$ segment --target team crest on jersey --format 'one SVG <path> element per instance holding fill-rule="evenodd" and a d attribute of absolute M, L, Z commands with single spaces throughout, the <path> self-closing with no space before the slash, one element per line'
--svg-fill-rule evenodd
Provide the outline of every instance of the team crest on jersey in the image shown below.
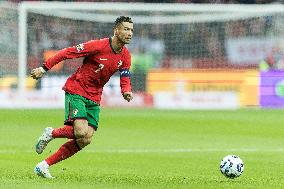
<path fill-rule="evenodd" d="M 119 60 L 117 64 L 118 68 L 120 68 L 121 67 L 123 62 L 120 60 Z"/>
<path fill-rule="evenodd" d="M 79 52 L 84 50 L 84 44 L 78 44 L 76 47 L 77 51 Z"/>

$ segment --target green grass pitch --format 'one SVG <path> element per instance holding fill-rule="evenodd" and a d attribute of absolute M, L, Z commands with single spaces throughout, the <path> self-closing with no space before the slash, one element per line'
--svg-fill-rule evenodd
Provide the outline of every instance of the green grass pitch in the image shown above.
<path fill-rule="evenodd" d="M 100 127 L 93 139 L 93 143 L 74 156 L 53 166 L 50 170 L 55 179 L 47 180 L 36 176 L 33 172 L 34 166 L 39 162 L 59 148 L 66 139 L 58 139 L 51 142 L 43 154 L 37 155 L 34 150 L 34 144 L 46 126 L 62 127 L 64 110 L 0 110 L 0 189 L 16 188 L 23 189 L 41 189 L 100 188 L 104 189 L 113 188 L 119 189 L 154 188 L 168 189 L 197 188 L 212 188 L 217 189 L 226 188 L 284 188 L 284 110 L 271 110 L 249 109 L 226 111 L 168 111 L 145 109 L 101 109 Z M 219 164 L 222 158 L 229 154 L 236 154 L 242 158 L 245 164 L 245 169 L 243 175 L 236 179 L 227 179 L 219 172 Z"/>

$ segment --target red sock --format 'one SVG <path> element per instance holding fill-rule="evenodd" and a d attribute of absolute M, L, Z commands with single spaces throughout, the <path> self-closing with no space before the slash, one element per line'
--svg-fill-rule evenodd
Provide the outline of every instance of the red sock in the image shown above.
<path fill-rule="evenodd" d="M 76 143 L 76 141 L 75 140 L 71 140 L 67 142 L 60 147 L 59 150 L 52 155 L 46 159 L 45 160 L 49 166 L 50 166 L 57 163 L 70 157 L 76 153 L 81 150 Z"/>
<path fill-rule="evenodd" d="M 74 135 L 74 131 L 73 126 L 65 125 L 65 126 L 61 128 L 57 128 L 52 131 L 52 137 L 55 138 L 62 138 L 75 139 Z"/>

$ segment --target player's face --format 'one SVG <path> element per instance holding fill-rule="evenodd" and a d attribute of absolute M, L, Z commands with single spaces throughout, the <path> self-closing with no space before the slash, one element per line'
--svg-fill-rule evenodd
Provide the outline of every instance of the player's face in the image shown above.
<path fill-rule="evenodd" d="M 125 44 L 129 44 L 132 38 L 133 34 L 133 23 L 126 22 L 122 22 L 117 28 L 117 37 L 119 41 Z"/>

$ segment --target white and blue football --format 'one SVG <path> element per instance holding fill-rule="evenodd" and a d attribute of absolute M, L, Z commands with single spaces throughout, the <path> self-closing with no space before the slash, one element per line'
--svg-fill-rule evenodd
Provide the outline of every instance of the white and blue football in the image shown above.
<path fill-rule="evenodd" d="M 220 164 L 220 170 L 223 175 L 229 178 L 235 178 L 241 176 L 244 170 L 244 164 L 240 157 L 239 157 L 235 155 L 226 155 L 222 160 Z"/>

